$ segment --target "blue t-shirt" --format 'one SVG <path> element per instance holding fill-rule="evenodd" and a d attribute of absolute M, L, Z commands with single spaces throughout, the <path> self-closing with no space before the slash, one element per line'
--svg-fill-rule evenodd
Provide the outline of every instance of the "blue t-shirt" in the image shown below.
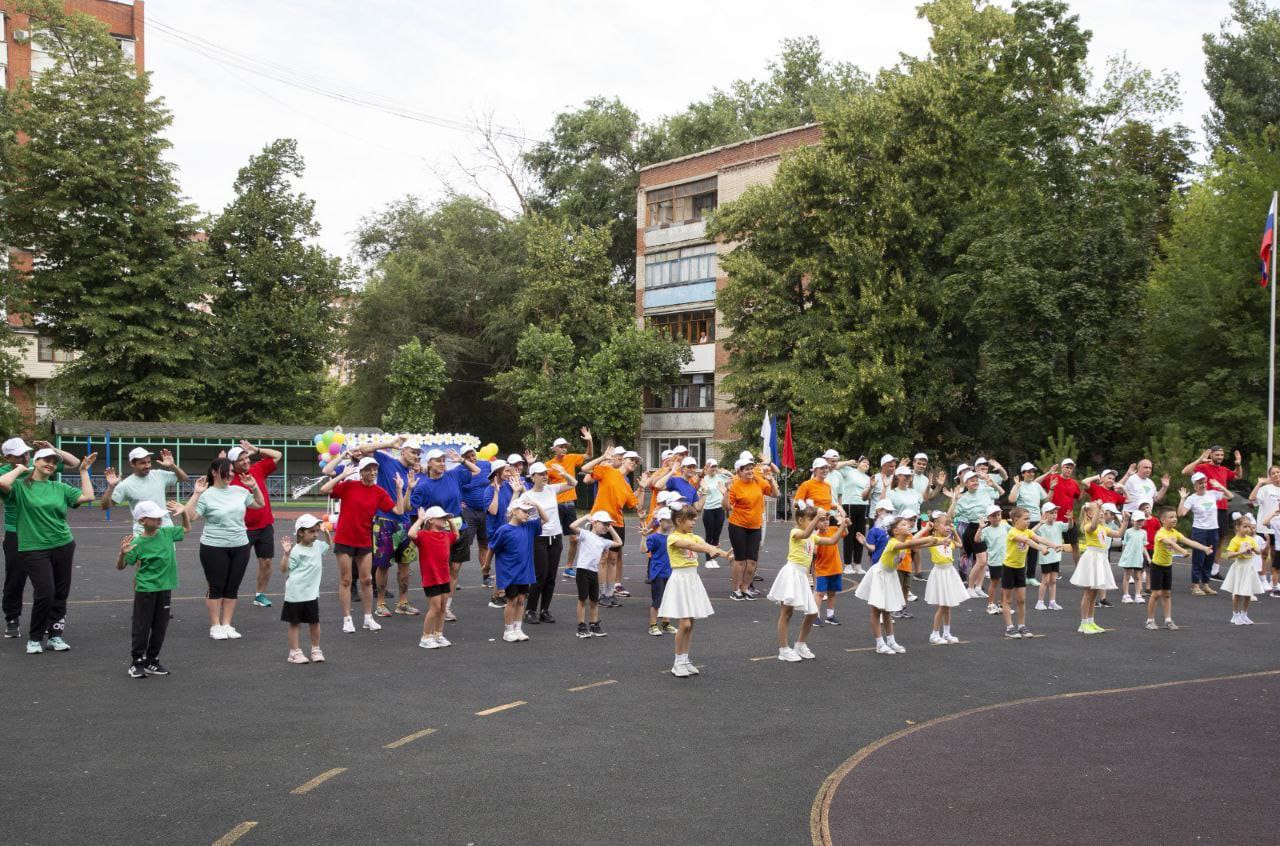
<path fill-rule="evenodd" d="M 541 521 L 534 517 L 517 526 L 507 522 L 489 535 L 488 547 L 493 550 L 497 590 L 504 590 L 510 585 L 522 585 L 533 584 L 536 578 L 535 574 L 533 550 L 534 539 L 541 533 Z"/>
<path fill-rule="evenodd" d="M 671 491 L 679 493 L 684 501 L 688 504 L 693 505 L 698 501 L 700 495 L 697 489 L 685 479 L 681 477 L 667 479 L 666 488 Z"/>
<path fill-rule="evenodd" d="M 461 516 L 461 495 L 463 480 L 470 480 L 473 476 L 464 464 L 445 471 L 438 479 L 433 479 L 426 475 L 420 476 L 410 497 L 411 513 L 416 514 L 419 508 L 427 508 L 437 505 L 450 515 Z"/>
<path fill-rule="evenodd" d="M 672 572 L 670 564 L 667 544 L 668 535 L 658 532 L 646 536 L 645 547 L 649 554 L 648 579 L 669 578 Z"/>
<path fill-rule="evenodd" d="M 878 564 L 881 556 L 888 542 L 889 538 L 888 531 L 879 526 L 874 526 L 866 535 L 867 542 L 872 546 L 871 555 L 871 564 Z"/>
<path fill-rule="evenodd" d="M 483 511 L 488 507 L 492 494 L 489 478 L 492 463 L 482 460 L 474 461 L 480 469 L 480 473 L 468 476 L 461 484 L 461 496 L 462 502 L 467 508 Z"/>
<path fill-rule="evenodd" d="M 373 456 L 378 463 L 378 470 L 376 484 L 389 494 L 392 500 L 396 500 L 399 494 L 396 485 L 397 476 L 407 485 L 409 468 L 405 466 L 398 456 L 384 451 L 377 451 Z M 389 519 L 406 524 L 412 522 L 411 514 L 397 515 L 391 511 L 384 511 L 380 510 L 376 512 L 376 517 Z M 339 475 L 345 468 L 344 464 L 335 470 Z"/>

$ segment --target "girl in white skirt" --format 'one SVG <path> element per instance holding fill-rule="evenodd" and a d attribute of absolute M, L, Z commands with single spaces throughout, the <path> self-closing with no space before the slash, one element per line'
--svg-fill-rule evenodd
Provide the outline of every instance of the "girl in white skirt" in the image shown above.
<path fill-rule="evenodd" d="M 937 606 L 929 642 L 933 644 L 956 644 L 960 639 L 951 633 L 951 609 L 971 597 L 953 562 L 955 548 L 958 540 L 952 527 L 950 513 L 936 511 L 932 513 L 931 535 L 940 542 L 929 550 L 932 567 L 925 590 L 925 603 Z"/>
<path fill-rule="evenodd" d="M 1080 536 L 1084 543 L 1085 548 L 1070 579 L 1071 583 L 1084 589 L 1080 607 L 1081 619 L 1078 632 L 1085 634 L 1095 634 L 1106 631 L 1094 622 L 1094 610 L 1099 591 L 1117 589 L 1108 558 L 1108 537 L 1122 537 L 1123 533 L 1120 529 L 1109 526 L 1106 521 L 1107 514 L 1096 500 L 1087 503 L 1082 507 Z"/>
<path fill-rule="evenodd" d="M 677 620 L 678 627 L 674 647 L 675 659 L 670 673 L 678 677 L 688 677 L 699 672 L 689 658 L 694 620 L 711 616 L 715 612 L 697 571 L 699 552 L 711 556 L 729 558 L 726 551 L 705 543 L 702 538 L 690 533 L 699 512 L 693 506 L 686 506 L 672 515 L 673 529 L 667 540 L 669 558 L 672 571 L 658 611 L 658 616 Z"/>
<path fill-rule="evenodd" d="M 795 662 L 816 657 L 807 645 L 807 637 L 820 610 L 809 580 L 816 546 L 834 546 L 841 541 L 841 533 L 824 536 L 815 535 L 818 528 L 827 524 L 828 511 L 810 506 L 795 509 L 794 516 L 795 525 L 790 534 L 787 561 L 779 571 L 767 597 L 780 605 L 777 628 L 779 648 L 778 659 L 782 661 Z M 803 617 L 800 632 L 794 648 L 789 645 L 789 624 L 795 610 L 801 610 Z M 842 527 L 847 519 L 841 512 L 833 511 Z"/>
<path fill-rule="evenodd" d="M 914 548 L 938 546 L 939 539 L 927 536 L 927 530 L 913 538 L 911 532 L 912 519 L 897 517 L 889 525 L 890 538 L 885 547 L 878 562 L 872 567 L 855 592 L 855 596 L 867 602 L 871 609 L 871 626 L 878 654 L 890 655 L 907 651 L 894 639 L 892 613 L 903 609 L 905 601 L 897 572 L 899 565 L 908 562 Z"/>
<path fill-rule="evenodd" d="M 1259 566 L 1262 544 L 1256 533 L 1256 527 L 1247 515 L 1236 515 L 1235 534 L 1228 544 L 1226 557 L 1232 563 L 1221 589 L 1232 594 L 1233 612 L 1231 621 L 1233 625 L 1253 625 L 1247 613 L 1249 605 L 1253 598 L 1263 592 L 1263 586 L 1257 571 Z"/>

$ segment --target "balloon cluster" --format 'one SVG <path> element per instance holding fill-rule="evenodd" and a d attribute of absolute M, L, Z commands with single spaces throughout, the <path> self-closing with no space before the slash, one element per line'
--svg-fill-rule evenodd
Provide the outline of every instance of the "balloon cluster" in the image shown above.
<path fill-rule="evenodd" d="M 465 433 L 431 433 L 427 434 L 405 433 L 345 433 L 340 425 L 313 436 L 313 443 L 316 449 L 318 465 L 323 466 L 333 458 L 348 450 L 403 437 L 406 444 L 416 445 L 425 450 L 433 448 L 461 450 L 466 447 L 476 448 L 478 456 L 484 460 L 490 460 L 498 454 L 497 444 L 490 443 L 481 448 L 479 438 Z"/>
<path fill-rule="evenodd" d="M 495 443 L 490 442 L 482 447 L 477 451 L 477 456 L 480 460 L 489 461 L 497 456 L 499 449 Z"/>
<path fill-rule="evenodd" d="M 318 462 L 321 467 L 333 458 L 341 454 L 347 439 L 342 427 L 338 426 L 317 434 L 313 438 L 313 442 L 318 454 Z"/>

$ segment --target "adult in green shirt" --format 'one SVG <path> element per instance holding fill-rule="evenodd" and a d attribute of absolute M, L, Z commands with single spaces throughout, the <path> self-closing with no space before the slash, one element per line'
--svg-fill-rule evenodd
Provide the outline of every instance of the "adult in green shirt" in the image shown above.
<path fill-rule="evenodd" d="M 167 489 L 188 480 L 187 474 L 175 463 L 171 452 L 167 449 L 161 449 L 159 460 L 155 460 L 152 453 L 141 447 L 136 447 L 127 455 L 132 473 L 122 479 L 112 467 L 106 467 L 104 474 L 108 485 L 101 498 L 101 506 L 108 510 L 113 504 L 131 507 L 143 501 L 162 503 L 168 502 Z M 142 524 L 136 519 L 133 524 L 134 536 L 142 534 Z M 168 513 L 163 516 L 161 525 L 166 527 L 174 525 Z"/>
<path fill-rule="evenodd" d="M 4 537 L 3 542 L 4 572 L 3 593 L 1 603 L 5 623 L 4 638 L 17 638 L 20 634 L 20 616 L 27 577 L 18 555 L 17 514 L 16 506 L 11 504 L 12 493 L 3 495 L 4 511 Z M 0 447 L 4 463 L 0 465 L 0 474 L 18 464 L 30 464 L 30 456 L 34 449 L 55 448 L 46 441 L 33 441 L 34 447 L 27 445 L 20 436 L 6 439 Z M 64 468 L 73 470 L 79 467 L 79 459 L 64 451 L 58 450 L 63 466 L 58 472 Z"/>
<path fill-rule="evenodd" d="M 200 540 L 199 557 L 208 585 L 206 604 L 210 620 L 210 637 L 215 640 L 238 639 L 242 635 L 231 625 L 240 586 L 249 560 L 251 548 L 245 524 L 245 513 L 248 507 L 262 508 L 265 502 L 256 478 L 247 473 L 239 475 L 240 485 L 234 486 L 229 483 L 235 472 L 233 463 L 225 457 L 213 460 L 206 475 L 196 480 L 193 493 L 185 507 L 188 520 L 202 517 L 205 523 Z"/>
<path fill-rule="evenodd" d="M 95 500 L 89 473 L 97 453 L 88 454 L 79 466 L 81 484 L 79 489 L 54 479 L 61 456 L 57 449 L 46 447 L 35 452 L 30 473 L 25 465 L 18 463 L 0 477 L 0 494 L 13 494 L 5 509 L 16 506 L 18 553 L 27 577 L 33 584 L 33 605 L 26 651 L 29 655 L 44 652 L 44 640 L 53 651 L 67 651 L 70 647 L 64 639 L 66 606 L 71 582 L 75 543 L 66 518 L 67 510 Z"/>
<path fill-rule="evenodd" d="M 848 533 L 844 539 L 842 553 L 845 574 L 855 575 L 866 572 L 862 567 L 863 545 L 856 541 L 856 534 L 865 531 L 868 514 L 867 494 L 872 484 L 869 459 L 864 456 L 849 460 L 841 460 L 838 452 L 832 448 L 824 454 L 833 468 L 828 478 L 835 494 L 849 521 Z"/>

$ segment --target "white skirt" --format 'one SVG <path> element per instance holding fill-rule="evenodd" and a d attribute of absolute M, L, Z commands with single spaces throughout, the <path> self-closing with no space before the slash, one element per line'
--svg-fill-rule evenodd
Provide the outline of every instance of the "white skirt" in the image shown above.
<path fill-rule="evenodd" d="M 1087 547 L 1081 556 L 1070 579 L 1071 584 L 1087 589 L 1102 590 L 1113 590 L 1117 588 L 1106 551 L 1095 547 Z"/>
<path fill-rule="evenodd" d="M 1256 570 L 1257 564 L 1252 559 L 1244 559 L 1233 562 L 1227 575 L 1222 584 L 1221 590 L 1235 596 L 1244 596 L 1255 597 L 1264 592 L 1263 584 Z"/>
<path fill-rule="evenodd" d="M 680 620 L 684 618 L 701 619 L 711 616 L 714 612 L 711 602 L 695 567 L 672 568 L 672 574 L 668 580 L 657 616 Z"/>
<path fill-rule="evenodd" d="M 856 597 L 865 601 L 870 605 L 883 611 L 894 612 L 902 609 L 906 605 L 896 569 L 886 569 L 878 563 L 870 567 L 868 574 L 861 581 L 855 593 Z"/>
<path fill-rule="evenodd" d="M 930 573 L 925 592 L 925 600 L 927 604 L 954 607 L 971 598 L 964 583 L 953 565 L 941 565 L 935 564 Z"/>
<path fill-rule="evenodd" d="M 808 580 L 808 568 L 794 563 L 788 562 L 780 569 L 767 595 L 769 599 L 780 604 L 793 607 L 805 615 L 817 614 L 819 609 Z"/>

